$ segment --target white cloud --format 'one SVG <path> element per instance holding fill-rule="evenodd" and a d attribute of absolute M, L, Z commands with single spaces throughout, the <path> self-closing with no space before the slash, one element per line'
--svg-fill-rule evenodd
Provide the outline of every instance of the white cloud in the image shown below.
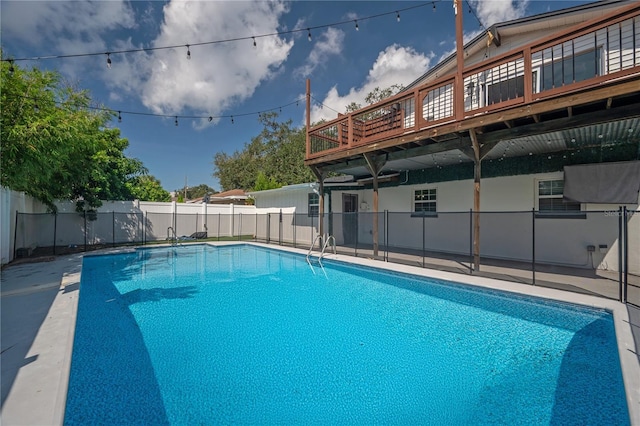
<path fill-rule="evenodd" d="M 300 77 L 305 78 L 311 75 L 316 68 L 323 63 L 327 63 L 328 59 L 331 55 L 339 55 L 342 51 L 345 34 L 342 30 L 330 27 L 322 33 L 318 40 L 311 51 L 304 66 L 298 68 L 294 71 L 294 75 Z"/>
<path fill-rule="evenodd" d="M 164 5 L 164 21 L 152 45 L 157 47 L 174 45 L 183 46 L 175 49 L 151 51 L 147 54 L 130 55 L 119 59 L 108 73 L 111 87 L 115 90 L 125 90 L 139 94 L 143 103 L 155 113 L 182 115 L 186 112 L 196 115 L 220 115 L 226 108 L 251 96 L 258 85 L 275 74 L 288 55 L 293 43 L 276 36 L 256 38 L 257 48 L 251 39 L 231 42 L 197 45 L 201 42 L 246 37 L 247 33 L 256 35 L 277 32 L 279 17 L 286 12 L 286 4 L 279 2 L 189 2 L 175 1 Z M 187 44 L 190 44 L 191 60 L 186 60 Z"/>
<path fill-rule="evenodd" d="M 115 0 L 86 2 L 68 1 L 16 2 L 8 1 L 2 3 L 2 33 L 29 44 L 31 51 L 43 51 L 44 55 L 80 54 L 170 46 L 190 46 L 192 60 L 186 58 L 187 47 L 111 55 L 112 67 L 107 69 L 105 55 L 89 56 L 60 62 L 60 71 L 76 79 L 98 78 L 104 81 L 110 91 L 108 100 L 117 100 L 126 95 L 139 99 L 154 113 L 185 115 L 223 115 L 224 109 L 250 97 L 258 85 L 280 72 L 294 42 L 278 36 L 257 37 L 255 49 L 251 39 L 231 42 L 197 45 L 212 41 L 275 33 L 281 30 L 279 18 L 288 11 L 288 4 L 281 0 L 266 2 L 262 0 L 230 2 L 206 1 L 173 1 L 165 3 L 162 9 L 163 20 L 159 26 L 154 19 L 154 7 L 149 6 L 137 14 L 128 1 Z M 155 30 L 155 35 L 143 45 L 121 36 L 124 29 L 133 36 L 132 30 Z M 337 40 L 327 39 L 325 49 L 330 49 Z"/>
<path fill-rule="evenodd" d="M 43 47 L 44 42 L 54 40 L 53 46 L 56 50 L 55 54 L 71 54 L 84 53 L 98 49 L 104 49 L 105 44 L 102 38 L 106 32 L 119 29 L 129 29 L 135 26 L 134 12 L 127 1 L 96 1 L 90 2 L 68 1 L 44 1 L 40 2 L 20 1 L 5 1 L 2 7 L 2 13 L 4 17 L 2 21 L 3 35 L 14 37 L 36 48 Z M 47 43 L 47 48 L 53 47 Z"/>
<path fill-rule="evenodd" d="M 525 16 L 526 9 L 529 3 L 529 0 L 469 0 L 471 5 L 482 24 L 487 28 L 494 24 L 506 21 L 517 19 Z"/>
<path fill-rule="evenodd" d="M 343 113 L 346 106 L 353 102 L 365 105 L 365 97 L 376 88 L 384 89 L 395 84 L 407 85 L 412 82 L 427 70 L 433 55 L 425 55 L 416 51 L 412 48 L 399 46 L 394 44 L 379 53 L 378 57 L 370 70 L 366 79 L 362 86 L 350 88 L 348 94 L 340 95 L 336 86 L 332 87 L 321 102 L 325 105 Z M 318 105 L 313 105 L 311 111 L 311 121 L 316 122 L 322 119 L 329 120 L 336 118 L 336 112 Z"/>

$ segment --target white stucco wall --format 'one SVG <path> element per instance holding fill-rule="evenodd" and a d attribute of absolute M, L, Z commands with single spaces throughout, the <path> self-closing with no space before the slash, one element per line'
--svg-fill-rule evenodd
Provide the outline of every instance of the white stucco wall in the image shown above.
<path fill-rule="evenodd" d="M 379 241 L 381 245 L 387 241 L 393 247 L 422 250 L 424 233 L 424 249 L 466 255 L 470 248 L 470 211 L 473 206 L 473 180 L 462 180 L 383 188 L 379 189 Z M 515 260 L 530 261 L 532 257 L 533 209 L 537 209 L 538 180 L 563 179 L 563 172 L 554 172 L 506 177 L 486 178 L 481 181 L 481 254 L 486 257 Z M 618 221 L 617 206 L 607 205 L 584 204 L 585 218 L 535 218 L 536 261 L 545 263 L 614 270 L 618 269 Z M 348 190 L 332 191 L 331 195 L 332 231 L 338 243 L 343 244 L 343 224 L 346 219 L 342 214 L 342 194 L 355 194 L 358 198 L 358 244 L 372 244 L 373 238 L 373 190 L 355 187 Z M 437 187 L 438 217 L 412 217 L 414 190 Z M 640 212 L 629 219 L 629 272 L 640 273 Z M 289 191 L 286 197 L 280 197 L 276 191 L 261 197 L 261 205 L 269 205 L 271 196 L 280 205 L 287 201 L 299 206 L 306 205 L 308 191 Z M 636 204 L 626 206 L 633 211 L 640 211 Z M 587 246 L 595 246 L 595 251 L 589 252 Z M 601 252 L 600 245 L 607 246 Z M 384 232 L 386 224 L 388 232 Z"/>

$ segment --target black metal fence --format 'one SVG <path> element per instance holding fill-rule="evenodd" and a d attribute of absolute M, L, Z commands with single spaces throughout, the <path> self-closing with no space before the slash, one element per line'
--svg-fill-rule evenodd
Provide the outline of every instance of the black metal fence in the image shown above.
<path fill-rule="evenodd" d="M 335 237 L 338 253 L 460 273 L 477 275 L 601 296 L 640 305 L 640 216 L 634 217 L 634 212 L 622 207 L 616 210 L 583 212 L 551 215 L 534 211 L 508 212 L 445 212 L 418 214 L 408 212 L 352 213 L 331 213 L 324 216 L 323 231 Z M 17 214 L 14 240 L 15 256 L 52 255 L 123 245 L 142 245 L 168 241 L 175 237 L 183 241 L 224 240 L 249 240 L 309 249 L 319 231 L 319 217 L 304 213 L 232 214 L 185 214 L 140 212 L 124 213 L 103 213 Z M 474 230 L 477 220 L 480 226 L 479 263 L 474 263 Z M 313 249 L 320 250 L 321 240 Z"/>

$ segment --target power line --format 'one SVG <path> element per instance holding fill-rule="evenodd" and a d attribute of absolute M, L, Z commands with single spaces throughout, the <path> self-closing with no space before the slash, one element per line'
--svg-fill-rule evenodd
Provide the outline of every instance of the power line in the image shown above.
<path fill-rule="evenodd" d="M 400 20 L 400 13 L 430 5 L 435 5 L 435 1 L 428 2 L 404 8 L 360 18 L 347 20 L 326 24 L 270 33 L 203 42 L 189 43 L 178 45 L 163 46 L 144 48 L 128 49 L 86 53 L 59 55 L 49 55 L 18 58 L 4 58 L 0 61 L 7 62 L 11 62 L 41 60 L 58 59 L 82 57 L 107 55 L 107 64 L 110 68 L 112 55 L 145 52 L 181 48 L 187 48 L 187 58 L 190 59 L 192 54 L 191 48 L 195 46 L 200 46 L 217 44 L 247 40 L 251 40 L 254 46 L 257 46 L 256 39 L 275 36 L 287 35 L 306 31 L 311 42 L 311 31 L 330 27 L 356 23 L 356 28 L 359 21 L 364 21 L 390 15 L 395 16 L 399 23 Z M 443 0 L 435 0 L 439 2 Z"/>
<path fill-rule="evenodd" d="M 300 98 L 287 103 L 271 108 L 258 111 L 235 114 L 217 115 L 187 115 L 165 114 L 153 113 L 134 111 L 120 110 L 107 107 L 86 105 L 81 107 L 92 110 L 107 112 L 114 114 L 118 113 L 118 121 L 122 122 L 122 115 L 132 115 L 166 118 L 172 118 L 176 120 L 183 119 L 198 119 L 207 120 L 210 122 L 216 119 L 230 118 L 234 123 L 234 118 L 261 114 L 274 111 L 281 111 L 281 109 L 295 104 L 298 106 L 300 102 L 304 102 L 305 98 Z M 49 101 L 45 98 L 39 98 L 22 95 L 14 95 L 18 97 L 25 99 L 33 100 L 37 105 L 39 101 Z M 53 100 L 53 102 L 57 105 L 65 104 L 65 102 Z"/>
<path fill-rule="evenodd" d="M 480 26 L 481 29 L 483 30 L 487 29 L 485 27 L 478 17 L 469 0 L 465 0 L 468 6 L 469 13 L 473 14 L 473 15 L 478 22 Z"/>

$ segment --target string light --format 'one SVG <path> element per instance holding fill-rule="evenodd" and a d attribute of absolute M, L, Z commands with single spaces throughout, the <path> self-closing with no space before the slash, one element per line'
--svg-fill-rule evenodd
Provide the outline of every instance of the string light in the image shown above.
<path fill-rule="evenodd" d="M 118 111 L 118 122 L 122 122 L 121 111 Z"/>
<path fill-rule="evenodd" d="M 86 109 L 107 112 L 115 114 L 117 113 L 119 123 L 123 114 L 165 118 L 174 118 L 174 124 L 180 119 L 186 119 L 207 120 L 211 123 L 215 117 L 216 119 L 225 118 L 231 118 L 234 123 L 234 117 L 254 116 L 269 112 L 273 112 L 278 111 L 282 112 L 282 108 L 294 105 L 299 106 L 299 102 L 304 99 L 296 99 L 291 102 L 260 111 L 249 112 L 231 115 L 212 116 L 178 115 L 160 114 L 136 111 L 130 111 L 116 110 L 106 107 L 86 106 Z M 38 102 L 42 99 L 39 98 L 15 94 L 14 97 L 32 100 L 34 103 L 34 108 L 38 108 Z M 57 105 L 62 105 L 65 103 L 61 101 L 53 101 Z M 41 98 L 47 101 L 47 99 Z"/>
<path fill-rule="evenodd" d="M 253 44 L 254 48 L 257 47 L 257 43 L 256 42 L 255 37 L 252 37 L 253 41 Z"/>
<path fill-rule="evenodd" d="M 359 31 L 359 28 L 357 20 L 354 20 L 355 24 L 355 27 L 356 31 Z"/>
<path fill-rule="evenodd" d="M 112 61 L 110 57 L 110 53 L 106 53 L 107 57 L 107 66 L 110 70 L 112 66 Z"/>
<path fill-rule="evenodd" d="M 306 30 L 309 41 L 311 41 L 311 30 L 333 27 L 353 23 L 353 20 L 346 20 L 337 22 L 309 27 L 305 29 L 301 28 L 257 35 L 193 43 L 192 45 L 197 46 L 216 44 L 252 39 L 257 37 L 280 36 L 301 32 Z M 62 55 L 56 55 L 36 56 L 10 59 L 16 61 L 25 61 L 69 58 L 76 57 L 95 56 L 104 54 L 104 52 L 94 52 L 92 53 L 85 53 Z M 166 45 L 168 46 L 162 46 L 110 51 L 106 53 L 108 57 L 112 54 L 132 53 L 143 52 L 147 53 L 151 51 L 160 50 L 177 49 L 186 45 Z M 405 8 L 360 18 L 357 20 L 368 20 L 388 15 L 395 14 L 398 21 L 400 21 L 400 12 L 411 10 L 427 6 L 428 2 L 415 5 Z M 434 12 L 436 8 L 436 2 L 441 0 L 432 1 L 433 8 Z M 9 62 L 9 59 L 1 59 L 2 62 Z M 187 45 L 189 56 L 189 49 L 190 45 Z"/>
<path fill-rule="evenodd" d="M 175 116 L 175 125 L 177 128 L 178 124 L 178 118 L 179 117 Z"/>
<path fill-rule="evenodd" d="M 187 54 L 186 56 L 189 61 L 191 58 L 190 45 L 187 44 L 186 46 L 187 48 Z"/>
<path fill-rule="evenodd" d="M 231 123 L 234 124 L 234 118 L 232 114 L 231 119 Z"/>
<path fill-rule="evenodd" d="M 12 75 L 14 73 L 15 69 L 13 63 L 14 61 L 13 60 L 9 60 L 9 71 Z"/>

